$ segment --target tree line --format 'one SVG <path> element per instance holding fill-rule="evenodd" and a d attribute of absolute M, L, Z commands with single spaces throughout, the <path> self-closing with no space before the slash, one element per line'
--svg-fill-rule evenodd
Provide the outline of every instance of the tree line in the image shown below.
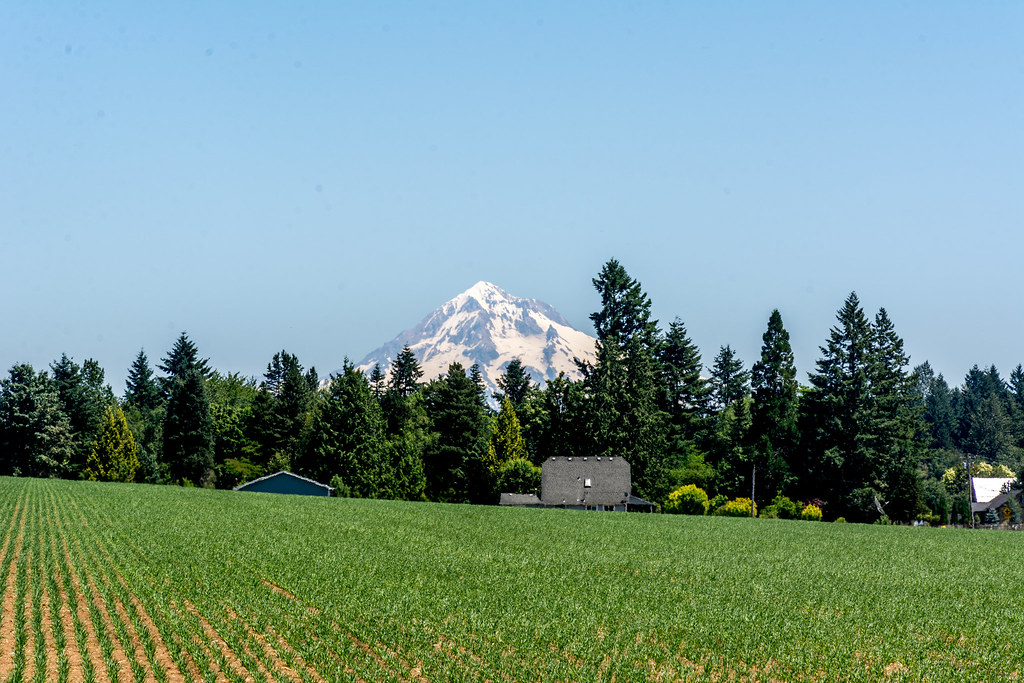
<path fill-rule="evenodd" d="M 1015 476 L 1024 462 L 1024 371 L 1019 364 L 1005 381 L 995 367 L 970 369 L 962 385 L 951 386 L 925 362 L 913 368 L 885 308 L 869 318 L 854 292 L 844 301 L 806 384 L 799 382 L 789 337 L 778 309 L 769 315 L 759 358 L 748 367 L 729 345 L 721 347 L 707 368 L 679 318 L 663 328 L 652 318 L 650 297 L 614 258 L 592 279 L 601 304 L 591 317 L 597 336 L 595 361 L 578 361 L 580 379 L 560 375 L 540 388 L 518 360 L 510 361 L 499 381 L 498 410 L 490 409 L 480 370 L 453 363 L 442 376 L 426 382 L 414 353 L 406 346 L 388 369 L 376 366 L 366 375 L 345 360 L 342 370 L 323 381 L 285 349 L 274 355 L 261 379 L 215 371 L 184 332 L 154 369 L 142 350 L 129 369 L 124 394 L 116 397 L 94 359 L 78 364 L 66 354 L 42 371 L 17 363 L 0 382 L 0 474 L 140 482 L 226 488 L 283 469 L 331 484 L 341 496 L 494 504 L 501 492 L 527 492 L 539 487 L 541 461 L 551 456 L 624 456 L 632 463 L 634 493 L 662 504 L 681 486 L 695 485 L 718 498 L 749 497 L 762 506 L 789 496 L 820 508 L 827 519 L 955 522 L 968 514 L 965 463 L 981 474 Z"/>

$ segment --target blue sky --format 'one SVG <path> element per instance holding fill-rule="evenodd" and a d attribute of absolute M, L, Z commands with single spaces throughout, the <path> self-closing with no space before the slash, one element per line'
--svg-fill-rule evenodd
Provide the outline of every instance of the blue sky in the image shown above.
<path fill-rule="evenodd" d="M 0 288 L 0 366 L 27 361 L 41 369 L 61 354 L 99 360 L 119 394 L 128 366 L 142 346 L 155 363 L 185 329 L 218 369 L 257 375 L 282 347 L 323 373 L 360 357 L 480 279 L 552 304 L 582 330 L 599 302 L 589 280 L 614 256 L 644 285 L 663 324 L 680 316 L 709 364 L 721 345 L 730 343 L 748 365 L 756 359 L 769 313 L 780 308 L 804 379 L 847 293 L 856 289 L 869 315 L 885 306 L 915 363 L 926 360 L 957 384 L 972 364 L 996 364 L 1005 375 L 1024 359 L 1020 261 L 1024 248 L 1024 3 L 801 3 L 134 3 L 112 2 L 11 2 L 0 5 Z"/>

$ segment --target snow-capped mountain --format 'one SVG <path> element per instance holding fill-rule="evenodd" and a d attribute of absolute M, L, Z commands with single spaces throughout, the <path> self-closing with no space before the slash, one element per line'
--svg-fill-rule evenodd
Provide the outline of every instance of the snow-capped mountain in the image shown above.
<path fill-rule="evenodd" d="M 378 362 L 386 372 L 406 344 L 414 351 L 424 373 L 423 382 L 447 372 L 450 362 L 460 362 L 467 371 L 475 362 L 480 365 L 488 390 L 488 401 L 497 389 L 496 380 L 501 377 L 509 361 L 518 357 L 535 382 L 542 385 L 562 372 L 571 377 L 579 377 L 574 357 L 594 361 L 596 339 L 572 327 L 552 306 L 538 300 L 513 296 L 493 284 L 481 281 L 435 310 L 416 326 L 401 333 L 390 342 L 368 354 L 357 366 L 366 373 Z"/>

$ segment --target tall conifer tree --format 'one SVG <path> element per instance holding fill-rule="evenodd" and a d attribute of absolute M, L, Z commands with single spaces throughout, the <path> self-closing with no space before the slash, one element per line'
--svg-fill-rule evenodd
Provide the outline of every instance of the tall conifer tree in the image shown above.
<path fill-rule="evenodd" d="M 197 486 L 211 486 L 214 482 L 214 430 L 210 406 L 200 368 L 193 366 L 186 369 L 175 383 L 168 403 L 163 432 L 163 459 L 168 468 L 171 480 L 176 483 L 190 483 Z"/>
<path fill-rule="evenodd" d="M 838 324 L 832 328 L 825 347 L 821 347 L 822 356 L 816 363 L 816 372 L 810 374 L 811 389 L 802 404 L 801 431 L 805 440 L 806 460 L 802 469 L 801 496 L 824 498 L 831 507 L 829 514 L 859 520 L 869 519 L 872 512 L 864 497 L 872 496 L 869 491 L 874 470 L 874 454 L 870 447 L 869 426 L 871 407 L 868 375 L 871 362 L 871 326 L 855 293 L 850 293 L 837 315 Z"/>
<path fill-rule="evenodd" d="M 596 352 L 597 361 L 593 368 L 583 365 L 589 394 L 591 451 L 596 456 L 623 456 L 630 462 L 634 487 L 639 495 L 658 501 L 667 495 L 668 483 L 665 453 L 669 424 L 662 409 L 663 391 L 660 383 L 661 367 L 656 358 L 658 349 L 657 322 L 650 317 L 651 301 L 638 282 L 629 276 L 621 265 L 613 259 L 606 263 L 593 283 L 601 298 L 601 308 L 590 316 L 598 336 Z"/>
<path fill-rule="evenodd" d="M 752 399 L 752 416 L 750 438 L 756 461 L 760 469 L 761 487 L 766 499 L 779 490 L 785 490 L 791 482 L 792 467 L 799 443 L 798 418 L 798 385 L 794 358 L 788 332 L 784 327 L 780 312 L 776 308 L 770 316 L 767 328 L 762 338 L 761 358 L 753 365 L 751 373 Z"/>
<path fill-rule="evenodd" d="M 730 345 L 722 346 L 714 360 L 710 375 L 711 395 L 713 405 L 716 410 L 722 410 L 727 406 L 738 401 L 749 393 L 749 386 L 750 372 L 746 371 L 742 362 Z"/>
<path fill-rule="evenodd" d="M 140 349 L 139 353 L 130 367 L 126 381 L 126 391 L 124 396 L 125 404 L 129 407 L 133 407 L 143 411 L 151 411 L 161 403 L 160 388 L 155 379 L 147 357 L 144 350 Z"/>
<path fill-rule="evenodd" d="M 428 495 L 430 499 L 443 502 L 467 502 L 480 503 L 489 502 L 490 496 L 484 462 L 490 435 L 489 420 L 480 399 L 480 389 L 459 363 L 452 363 L 444 376 L 429 383 L 424 389 L 424 401 L 435 437 L 426 448 L 423 455 Z"/>

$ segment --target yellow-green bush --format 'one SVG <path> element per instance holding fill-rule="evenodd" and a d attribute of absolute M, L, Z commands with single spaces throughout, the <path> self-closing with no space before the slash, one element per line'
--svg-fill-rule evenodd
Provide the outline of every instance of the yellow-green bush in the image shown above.
<path fill-rule="evenodd" d="M 800 519 L 807 521 L 822 521 L 822 512 L 820 508 L 813 504 L 807 504 L 803 509 L 800 515 Z"/>
<path fill-rule="evenodd" d="M 715 510 L 713 514 L 721 516 L 744 517 L 756 516 L 756 504 L 749 498 L 737 498 L 727 502 Z M 752 505 L 754 513 L 752 516 L 751 512 Z"/>
<path fill-rule="evenodd" d="M 709 506 L 709 501 L 706 491 L 691 484 L 679 488 L 671 492 L 663 508 L 665 512 L 669 513 L 699 515 L 703 515 L 707 513 Z"/>

